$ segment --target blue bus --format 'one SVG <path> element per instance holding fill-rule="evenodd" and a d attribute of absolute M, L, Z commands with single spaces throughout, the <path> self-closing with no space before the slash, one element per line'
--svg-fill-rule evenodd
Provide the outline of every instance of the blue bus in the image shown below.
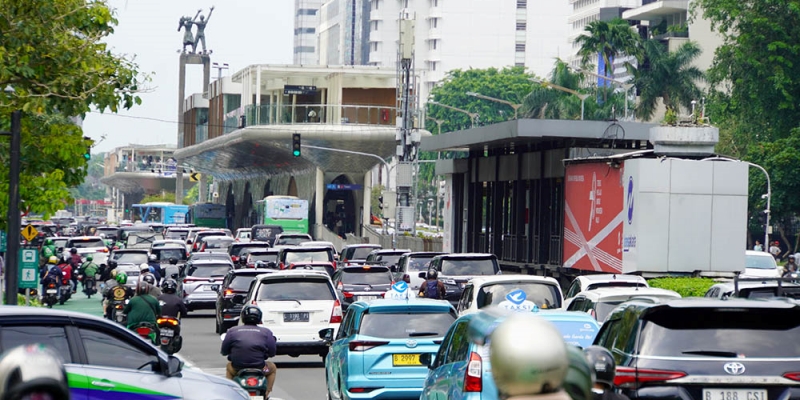
<path fill-rule="evenodd" d="M 188 206 L 165 202 L 150 202 L 148 203 L 132 205 L 131 216 L 133 221 L 140 221 L 144 223 L 178 224 L 182 224 L 186 223 L 187 215 L 189 208 Z"/>

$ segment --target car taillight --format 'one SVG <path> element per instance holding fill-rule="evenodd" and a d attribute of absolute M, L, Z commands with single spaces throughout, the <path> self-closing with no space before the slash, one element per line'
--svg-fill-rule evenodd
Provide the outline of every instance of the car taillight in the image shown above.
<path fill-rule="evenodd" d="M 229 296 L 233 294 L 233 291 L 230 289 L 226 289 L 224 292 L 224 296 Z"/>
<path fill-rule="evenodd" d="M 783 377 L 794 381 L 800 381 L 800 372 L 790 372 L 783 374 Z"/>
<path fill-rule="evenodd" d="M 482 392 L 482 359 L 479 354 L 475 352 L 471 352 L 464 383 L 464 392 Z"/>
<path fill-rule="evenodd" d="M 353 293 L 347 292 L 343 292 L 343 296 L 346 298 L 352 298 L 354 296 Z"/>
<path fill-rule="evenodd" d="M 639 383 L 666 381 L 680 378 L 686 376 L 687 374 L 681 371 L 646 369 L 638 369 L 630 367 L 618 367 L 616 369 L 616 373 L 614 381 L 615 386 L 627 388 L 635 388 Z"/>
<path fill-rule="evenodd" d="M 358 387 L 356 388 L 352 388 L 348 389 L 349 392 L 354 393 L 369 393 L 375 390 L 383 388 L 384 387 Z"/>
<path fill-rule="evenodd" d="M 232 261 L 234 262 L 238 262 L 239 258 L 238 256 L 231 256 Z"/>
<path fill-rule="evenodd" d="M 341 304 L 339 300 L 337 299 L 334 303 L 331 316 L 330 319 L 330 323 L 341 323 L 342 321 L 342 316 L 343 316 Z"/>
<path fill-rule="evenodd" d="M 386 345 L 390 343 L 389 341 L 351 341 L 349 344 L 349 350 L 352 351 L 363 352 L 379 346 Z"/>
<path fill-rule="evenodd" d="M 99 251 L 103 253 L 108 253 L 108 248 L 104 248 Z"/>

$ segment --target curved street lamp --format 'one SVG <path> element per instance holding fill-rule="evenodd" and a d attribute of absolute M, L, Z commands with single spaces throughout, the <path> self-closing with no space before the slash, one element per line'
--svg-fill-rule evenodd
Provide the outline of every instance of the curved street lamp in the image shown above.
<path fill-rule="evenodd" d="M 523 104 L 516 104 L 509 101 L 504 100 L 483 95 L 473 92 L 467 92 L 466 94 L 470 96 L 486 100 L 504 104 L 508 105 L 513 108 L 514 114 L 514 120 L 518 119 L 518 110 Z"/>
<path fill-rule="evenodd" d="M 430 101 L 427 103 L 431 104 L 436 105 L 459 112 L 466 114 L 471 117 L 470 118 L 471 124 L 471 128 L 474 128 L 475 122 L 476 119 L 480 117 L 478 113 L 473 113 L 466 110 L 451 106 L 447 105 L 434 101 Z"/>
<path fill-rule="evenodd" d="M 628 120 L 628 91 L 635 86 L 634 84 L 621 81 L 603 76 L 596 73 L 579 68 L 568 66 L 568 68 L 572 69 L 577 72 L 591 75 L 603 80 L 614 83 L 622 87 L 625 94 L 625 119 Z"/>
<path fill-rule="evenodd" d="M 577 97 L 581 100 L 581 120 L 584 120 L 584 111 L 585 99 L 591 95 L 577 92 L 577 91 L 544 81 L 539 80 L 531 78 L 530 81 L 540 84 L 546 87 L 550 87 L 557 90 L 575 95 Z"/>

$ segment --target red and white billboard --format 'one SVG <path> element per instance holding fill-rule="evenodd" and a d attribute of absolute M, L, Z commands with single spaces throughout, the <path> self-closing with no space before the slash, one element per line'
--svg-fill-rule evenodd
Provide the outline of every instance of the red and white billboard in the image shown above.
<path fill-rule="evenodd" d="M 563 259 L 563 267 L 610 273 L 622 273 L 622 265 L 623 189 L 621 183 L 621 169 L 612 167 L 603 161 L 598 163 L 574 164 L 566 166 Z"/>

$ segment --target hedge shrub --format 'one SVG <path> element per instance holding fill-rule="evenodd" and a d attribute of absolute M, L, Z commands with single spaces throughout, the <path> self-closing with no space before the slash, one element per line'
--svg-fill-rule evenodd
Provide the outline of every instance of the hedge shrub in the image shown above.
<path fill-rule="evenodd" d="M 713 279 L 696 277 L 667 277 L 665 278 L 656 278 L 648 280 L 648 284 L 652 287 L 665 289 L 674 291 L 678 293 L 683 297 L 703 297 L 710 287 L 716 283 Z"/>

